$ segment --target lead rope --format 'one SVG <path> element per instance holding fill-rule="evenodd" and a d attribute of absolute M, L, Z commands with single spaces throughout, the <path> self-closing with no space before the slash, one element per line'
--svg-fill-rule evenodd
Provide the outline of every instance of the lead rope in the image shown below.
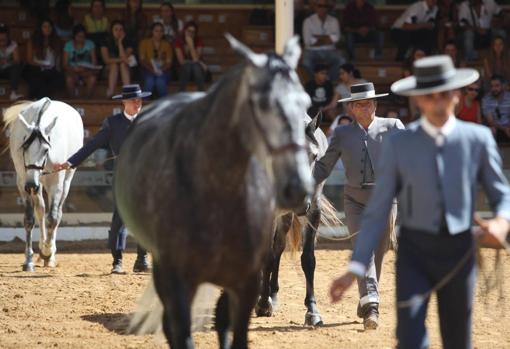
<path fill-rule="evenodd" d="M 53 174 L 61 171 L 63 170 L 58 170 L 54 171 L 44 171 L 41 173 L 41 177 L 42 176 Z M 115 156 L 110 157 L 106 158 L 103 162 L 105 162 L 113 160 L 117 158 L 116 154 Z"/>

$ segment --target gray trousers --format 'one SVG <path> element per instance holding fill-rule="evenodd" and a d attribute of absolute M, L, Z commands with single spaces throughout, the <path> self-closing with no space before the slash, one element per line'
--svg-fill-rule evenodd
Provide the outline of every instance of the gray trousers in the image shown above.
<path fill-rule="evenodd" d="M 395 202 L 388 218 L 388 223 L 384 237 L 370 260 L 365 277 L 357 279 L 360 298 L 358 315 L 362 317 L 367 305 L 372 304 L 379 304 L 379 298 L 378 283 L 380 278 L 383 256 L 389 248 L 392 241 L 395 241 L 395 234 L 394 230 L 397 211 L 397 206 Z M 344 207 L 346 224 L 350 235 L 357 233 L 360 228 L 363 212 L 369 200 L 372 190 L 345 186 L 344 189 Z M 353 249 L 357 239 L 356 235 L 351 240 Z"/>

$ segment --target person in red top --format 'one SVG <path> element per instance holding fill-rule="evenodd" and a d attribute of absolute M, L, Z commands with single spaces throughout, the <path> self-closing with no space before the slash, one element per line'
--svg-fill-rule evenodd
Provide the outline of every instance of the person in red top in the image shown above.
<path fill-rule="evenodd" d="M 204 86 L 205 74 L 207 69 L 206 65 L 202 62 L 202 55 L 203 43 L 201 39 L 198 35 L 198 27 L 196 23 L 192 21 L 188 21 L 185 25 L 181 34 L 175 43 L 175 52 L 180 65 L 179 72 L 179 87 L 180 91 L 186 91 L 186 86 L 193 78 L 196 83 L 200 91 L 204 91 Z"/>
<path fill-rule="evenodd" d="M 379 22 L 378 14 L 373 6 L 365 0 L 351 0 L 345 7 L 343 15 L 343 29 L 347 36 L 347 48 L 350 60 L 355 61 L 354 52 L 354 47 L 356 43 L 375 43 L 375 50 L 374 59 L 382 58 L 382 50 L 384 42 L 384 34 L 382 31 L 378 30 Z"/>
<path fill-rule="evenodd" d="M 457 103 L 456 114 L 457 118 L 466 121 L 481 124 L 481 108 L 479 99 L 480 93 L 480 84 L 477 82 L 471 84 L 464 88 L 458 104 Z"/>

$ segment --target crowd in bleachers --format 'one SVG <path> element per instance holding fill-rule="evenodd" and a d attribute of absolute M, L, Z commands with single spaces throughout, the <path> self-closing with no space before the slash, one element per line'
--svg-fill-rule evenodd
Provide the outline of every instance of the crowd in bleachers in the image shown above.
<path fill-rule="evenodd" d="M 412 3 L 396 19 L 386 33 L 380 26 L 378 10 L 366 0 L 349 0 L 339 15 L 334 10 L 334 4 L 327 0 L 316 0 L 310 8 L 312 12 L 307 16 L 300 14 L 299 18 L 303 18 L 302 33 L 304 40 L 304 54 L 303 65 L 309 78 L 305 86 L 314 103 L 308 112 L 312 114 L 322 110 L 331 121 L 349 113 L 345 106 L 337 105 L 336 100 L 348 96 L 350 85 L 364 81 L 356 66 L 357 62 L 356 48 L 360 43 L 370 47 L 370 59 L 382 61 L 385 33 L 397 50 L 393 60 L 402 64 L 402 76 L 412 75 L 413 61 L 431 54 L 445 54 L 450 56 L 457 68 L 472 66 L 480 69 L 481 80 L 463 89 L 461 100 L 457 109 L 457 117 L 471 122 L 482 123 L 490 127 L 498 140 L 510 140 L 510 93 L 507 88 L 510 77 L 510 59 L 506 43 L 507 37 L 507 17 L 495 0 L 423 0 Z M 411 100 L 407 100 L 408 114 L 404 121 L 413 121 L 421 115 Z M 396 109 L 389 108 L 387 112 L 393 116 L 399 116 Z"/>
<path fill-rule="evenodd" d="M 390 63 L 400 62 L 402 76 L 412 75 L 413 61 L 430 54 L 441 53 L 450 55 L 457 67 L 475 66 L 481 69 L 482 80 L 464 90 L 458 113 L 461 119 L 487 124 L 501 140 L 510 137 L 510 112 L 507 89 L 510 78 L 510 58 L 507 47 L 507 20 L 500 6 L 493 0 L 421 0 L 409 5 L 389 26 L 381 23 L 380 11 L 367 0 L 349 0 L 339 12 L 331 0 L 312 0 L 307 2 L 295 0 L 295 31 L 301 35 L 304 50 L 301 63 L 303 84 L 314 102 L 308 113 L 315 114 L 321 109 L 330 123 L 339 116 L 348 114 L 346 107 L 335 102 L 339 99 L 347 97 L 351 85 L 365 81 L 357 66 L 360 61 L 374 59 L 374 65 L 385 65 L 384 50 L 391 46 L 396 48 Z M 156 16 L 148 16 L 140 0 L 126 0 L 121 19 L 107 18 L 104 0 L 92 0 L 87 14 L 79 21 L 74 17 L 70 0 L 57 0 L 53 9 L 44 10 L 40 1 L 31 2 L 40 21 L 32 33 L 22 56 L 6 25 L 0 25 L 0 78 L 9 80 L 11 101 L 22 97 L 18 87 L 23 78 L 29 87 L 28 98 L 51 97 L 59 91 L 65 90 L 68 98 L 97 96 L 97 84 L 101 79 L 106 86 L 105 99 L 115 94 L 121 85 L 137 81 L 156 97 L 167 95 L 171 80 L 184 92 L 192 80 L 200 91 L 212 77 L 203 59 L 204 42 L 200 36 L 197 22 L 181 20 L 170 2 L 163 1 Z M 419 117 L 419 110 L 410 101 L 394 100 L 408 107 L 404 116 L 401 108 L 387 108 L 386 113 L 411 121 Z M 367 54 L 359 55 L 359 46 L 370 48 Z M 493 86 L 501 83 L 501 91 Z"/>
<path fill-rule="evenodd" d="M 207 67 L 202 60 L 203 41 L 200 37 L 197 24 L 192 21 L 185 23 L 179 19 L 171 2 L 162 1 L 158 15 L 149 20 L 143 9 L 141 0 L 127 0 L 122 18 L 111 20 L 105 15 L 105 0 L 91 0 L 89 11 L 80 22 L 73 17 L 71 2 L 67 0 L 57 0 L 53 10 L 37 8 L 38 25 L 34 29 L 27 44 L 26 57 L 21 56 L 16 42 L 11 39 L 10 28 L 4 24 L 0 24 L 0 78 L 9 79 L 11 101 L 23 97 L 18 90 L 20 80 L 25 79 L 29 86 L 29 98 L 51 97 L 65 86 L 68 98 L 84 97 L 89 99 L 95 91 L 97 81 L 101 79 L 107 81 L 107 88 L 105 97 L 109 98 L 116 93 L 120 85 L 128 84 L 135 80 L 141 82 L 145 90 L 153 91 L 155 97 L 166 96 L 170 79 L 178 80 L 180 90 L 185 90 L 189 81 L 195 81 L 199 90 L 203 90 L 208 76 Z M 84 86 L 84 92 L 80 94 L 80 86 Z"/>

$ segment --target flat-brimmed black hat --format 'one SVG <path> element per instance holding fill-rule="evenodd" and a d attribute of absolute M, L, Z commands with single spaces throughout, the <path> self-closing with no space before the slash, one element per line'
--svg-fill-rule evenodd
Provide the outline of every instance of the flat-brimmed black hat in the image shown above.
<path fill-rule="evenodd" d="M 388 93 L 378 94 L 375 93 L 375 89 L 373 83 L 369 82 L 368 83 L 364 83 L 352 85 L 350 89 L 350 93 L 351 93 L 350 97 L 341 99 L 337 101 L 339 103 L 356 101 L 360 100 L 373 99 L 383 97 L 388 95 Z"/>
<path fill-rule="evenodd" d="M 392 84 L 391 89 L 393 93 L 405 96 L 413 96 L 422 95 L 458 89 L 471 84 L 479 79 L 479 74 L 477 70 L 470 68 L 466 68 L 456 69 L 450 56 L 444 55 L 436 55 L 417 60 L 414 64 L 414 75 L 399 80 Z"/>
<path fill-rule="evenodd" d="M 139 84 L 132 84 L 128 85 L 124 85 L 122 88 L 122 94 L 113 96 L 112 99 L 117 100 L 126 100 L 140 98 L 145 98 L 149 96 L 151 96 L 152 92 L 146 92 L 142 91 Z"/>

